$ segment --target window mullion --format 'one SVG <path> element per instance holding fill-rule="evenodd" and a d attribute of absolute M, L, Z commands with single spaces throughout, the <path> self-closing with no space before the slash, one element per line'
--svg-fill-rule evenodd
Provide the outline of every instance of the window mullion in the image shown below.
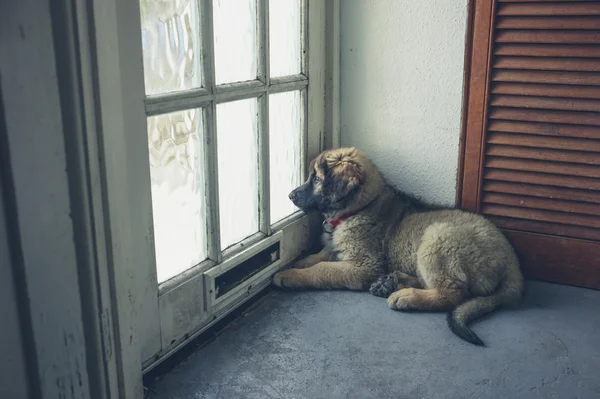
<path fill-rule="evenodd" d="M 302 108 L 301 113 L 301 135 L 300 139 L 301 141 L 300 146 L 301 152 L 300 157 L 300 161 L 301 181 L 304 182 L 308 177 L 308 166 L 309 162 L 308 157 L 308 146 L 309 136 L 308 138 L 309 131 L 308 106 L 309 102 L 308 89 L 306 88 L 300 91 L 301 101 L 300 103 Z"/>
<path fill-rule="evenodd" d="M 258 25 L 258 46 L 259 50 L 258 55 L 258 71 L 259 79 L 264 82 L 268 91 L 258 99 L 259 110 L 258 121 L 258 145 L 259 151 L 258 156 L 259 178 L 259 225 L 260 231 L 268 235 L 271 233 L 270 218 L 270 177 L 269 168 L 270 164 L 269 157 L 269 100 L 268 89 L 270 84 L 269 59 L 269 0 L 258 0 Z"/>
<path fill-rule="evenodd" d="M 271 233 L 270 228 L 270 188 L 269 184 L 270 178 L 269 166 L 270 168 L 269 153 L 269 107 L 268 109 L 269 95 L 266 93 L 258 99 L 259 104 L 258 126 L 259 130 L 258 143 L 259 154 L 258 152 L 259 182 L 259 225 L 260 231 L 268 235 Z"/>
<path fill-rule="evenodd" d="M 204 150 L 206 197 L 207 229 L 208 233 L 208 256 L 212 261 L 221 262 L 219 202 L 217 143 L 216 118 L 216 104 L 214 100 L 215 86 L 215 67 L 213 21 L 213 0 L 200 0 L 201 32 L 203 73 L 203 87 L 211 94 L 213 99 L 203 112 L 204 120 Z"/>
<path fill-rule="evenodd" d="M 308 171 L 309 141 L 309 119 L 308 115 L 309 103 L 309 92 L 308 88 L 309 70 L 309 34 L 308 30 L 309 24 L 309 0 L 300 0 L 301 4 L 301 35 L 300 37 L 301 43 L 300 47 L 301 51 L 301 74 L 306 77 L 307 85 L 300 91 L 301 99 L 301 141 L 300 145 L 301 151 L 300 159 L 301 181 L 305 181 L 308 175 Z"/>
<path fill-rule="evenodd" d="M 208 258 L 217 262 L 221 262 L 220 226 L 219 205 L 218 169 L 217 148 L 216 117 L 216 105 L 213 101 L 211 105 L 204 110 L 205 126 L 204 155 L 205 161 L 205 166 L 204 171 L 205 175 L 206 197 L 207 228 L 208 234 Z"/>
<path fill-rule="evenodd" d="M 305 181 L 308 176 L 309 137 L 309 119 L 308 115 L 309 103 L 309 91 L 307 87 L 303 90 L 301 90 L 301 105 L 302 109 L 301 116 L 301 126 L 302 130 L 301 137 L 301 158 L 301 181 Z M 309 52 L 309 41 L 308 37 L 309 17 L 309 0 L 301 0 L 301 73 L 309 79 L 309 74 L 308 70 L 309 60 L 308 56 Z"/>
<path fill-rule="evenodd" d="M 308 26 L 309 20 L 308 16 L 309 12 L 309 7 L 308 0 L 300 0 L 301 2 L 301 61 L 301 74 L 302 74 L 308 77 L 308 47 L 309 43 L 308 36 Z"/>
<path fill-rule="evenodd" d="M 269 0 L 257 0 L 257 38 L 258 58 L 257 62 L 258 68 L 258 77 L 266 86 L 268 88 L 270 84 L 270 71 L 269 36 Z"/>

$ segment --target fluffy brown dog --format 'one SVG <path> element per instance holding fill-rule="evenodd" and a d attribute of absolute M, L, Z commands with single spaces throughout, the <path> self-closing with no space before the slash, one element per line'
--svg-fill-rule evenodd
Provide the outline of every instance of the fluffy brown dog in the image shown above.
<path fill-rule="evenodd" d="M 293 268 L 276 273 L 273 283 L 277 286 L 292 289 L 334 289 L 369 290 L 375 295 L 386 297 L 390 308 L 400 310 L 418 310 L 449 311 L 448 322 L 450 329 L 461 338 L 476 345 L 484 344 L 468 326 L 469 322 L 501 306 L 517 305 L 523 294 L 523 279 L 515 252 L 502 233 L 490 222 L 481 216 L 453 209 L 445 209 L 424 204 L 390 187 L 370 160 L 361 152 L 353 148 L 340 148 L 322 153 L 312 163 L 308 181 L 290 193 L 290 198 L 296 206 L 306 211 L 319 210 L 324 216 L 324 250 L 299 261 Z"/>

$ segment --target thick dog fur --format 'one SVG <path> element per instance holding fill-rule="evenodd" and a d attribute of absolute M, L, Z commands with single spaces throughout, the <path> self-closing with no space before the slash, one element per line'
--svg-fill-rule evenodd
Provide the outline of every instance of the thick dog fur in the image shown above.
<path fill-rule="evenodd" d="M 481 216 L 453 209 L 445 209 L 424 204 L 390 187 L 370 160 L 361 152 L 353 148 L 343 148 L 323 152 L 312 162 L 309 180 L 290 194 L 290 198 L 300 209 L 321 211 L 327 221 L 342 220 L 338 226 L 323 234 L 324 250 L 301 260 L 290 269 L 279 272 L 274 277 L 274 286 L 292 289 L 335 289 L 368 290 L 375 295 L 385 297 L 390 308 L 398 310 L 417 310 L 448 311 L 448 325 L 457 336 L 476 345 L 484 344 L 468 326 L 469 322 L 502 306 L 512 306 L 519 303 L 523 292 L 523 279 L 515 252 L 502 233 L 490 222 Z"/>

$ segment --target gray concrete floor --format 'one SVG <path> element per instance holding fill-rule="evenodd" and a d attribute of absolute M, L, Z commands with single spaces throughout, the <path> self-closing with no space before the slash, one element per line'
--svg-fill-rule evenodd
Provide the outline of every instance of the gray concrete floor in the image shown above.
<path fill-rule="evenodd" d="M 367 294 L 338 291 L 332 292 L 272 292 L 253 310 L 224 331 L 212 342 L 192 355 L 182 364 L 148 387 L 148 398 L 311 398 L 412 398 L 581 398 L 600 398 L 600 291 L 533 282 L 528 284 L 525 303 L 521 309 L 499 311 L 473 325 L 474 329 L 488 346 L 483 348 L 470 345 L 453 336 L 446 326 L 445 315 L 438 313 L 400 313 L 388 309 L 384 300 Z"/>

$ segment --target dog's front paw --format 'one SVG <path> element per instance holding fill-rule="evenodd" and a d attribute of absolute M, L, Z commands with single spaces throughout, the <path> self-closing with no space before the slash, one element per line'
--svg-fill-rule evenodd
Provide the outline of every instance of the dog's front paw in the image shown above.
<path fill-rule="evenodd" d="M 386 275 L 381 277 L 372 284 L 369 290 L 371 294 L 379 297 L 388 298 L 393 292 L 397 290 L 396 283 L 394 279 L 391 275 Z"/>
<path fill-rule="evenodd" d="M 273 280 L 272 282 L 275 287 L 282 289 L 287 289 L 291 288 L 289 284 L 293 270 L 285 270 L 283 271 L 278 272 L 273 276 Z M 288 283 L 287 287 L 286 285 L 286 280 Z"/>

